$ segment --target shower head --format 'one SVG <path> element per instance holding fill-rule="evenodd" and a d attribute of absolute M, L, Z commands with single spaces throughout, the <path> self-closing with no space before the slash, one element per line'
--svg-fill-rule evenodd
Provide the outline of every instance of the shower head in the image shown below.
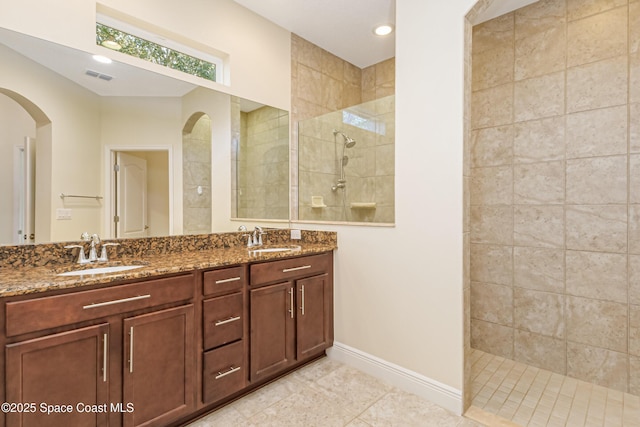
<path fill-rule="evenodd" d="M 340 134 L 343 137 L 345 146 L 347 148 L 351 148 L 356 144 L 355 140 L 344 133 L 335 129 L 333 131 L 334 137 L 336 134 Z"/>

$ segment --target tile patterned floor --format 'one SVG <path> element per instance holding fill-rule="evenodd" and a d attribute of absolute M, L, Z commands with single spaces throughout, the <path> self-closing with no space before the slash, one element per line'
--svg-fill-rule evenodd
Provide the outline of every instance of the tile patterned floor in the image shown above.
<path fill-rule="evenodd" d="M 268 385 L 193 423 L 188 427 L 246 427 L 253 426 L 266 427 L 270 426 L 321 427 L 342 426 L 357 427 L 385 426 L 420 427 L 482 427 L 480 423 L 453 414 L 446 410 L 415 395 L 401 391 L 353 368 L 327 358 L 323 358 Z"/>
<path fill-rule="evenodd" d="M 477 350 L 473 350 L 471 355 L 472 371 L 472 407 L 467 416 L 484 411 L 497 415 L 492 424 L 476 417 L 472 418 L 492 425 L 537 427 L 554 427 L 558 426 L 571 427 L 589 427 L 593 426 L 606 427 L 640 427 L 640 397 L 596 385 L 554 373 Z"/>

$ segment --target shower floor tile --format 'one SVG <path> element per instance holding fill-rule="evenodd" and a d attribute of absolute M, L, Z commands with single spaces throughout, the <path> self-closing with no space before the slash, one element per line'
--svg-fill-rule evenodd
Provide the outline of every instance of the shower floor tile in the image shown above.
<path fill-rule="evenodd" d="M 464 416 L 490 426 L 557 427 L 640 427 L 640 397 L 596 385 L 540 369 L 474 349 L 471 353 L 471 380 L 472 406 Z"/>

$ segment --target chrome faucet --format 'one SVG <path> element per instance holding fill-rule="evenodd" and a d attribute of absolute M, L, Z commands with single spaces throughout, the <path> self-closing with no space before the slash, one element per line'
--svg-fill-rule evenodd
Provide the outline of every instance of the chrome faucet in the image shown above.
<path fill-rule="evenodd" d="M 98 262 L 108 262 L 108 258 L 107 247 L 110 246 L 118 246 L 121 244 L 117 243 L 102 243 L 101 248 L 101 254 L 99 258 L 98 257 Z"/>
<path fill-rule="evenodd" d="M 260 226 L 255 226 L 253 233 L 253 246 L 262 246 L 263 244 L 262 235 L 266 234 Z"/>
<path fill-rule="evenodd" d="M 101 240 L 97 233 L 90 236 L 91 242 L 89 257 L 89 262 L 94 262 L 98 260 L 97 252 L 96 248 L 96 244 L 100 244 Z"/>

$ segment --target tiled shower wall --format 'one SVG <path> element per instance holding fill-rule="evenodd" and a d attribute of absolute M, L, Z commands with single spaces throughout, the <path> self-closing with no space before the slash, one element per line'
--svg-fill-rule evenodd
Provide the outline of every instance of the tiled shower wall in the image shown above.
<path fill-rule="evenodd" d="M 344 60 L 292 33 L 291 38 L 291 65 L 292 81 L 291 90 L 292 94 L 291 107 L 292 132 L 291 139 L 292 178 L 291 187 L 292 196 L 291 211 L 291 219 L 298 219 L 298 122 L 309 119 L 369 101 L 395 94 L 395 57 L 362 69 Z"/>
<path fill-rule="evenodd" d="M 211 119 L 206 115 L 201 115 L 190 129 L 185 129 L 183 136 L 183 234 L 197 234 L 210 233 L 212 217 L 211 204 Z M 198 194 L 198 186 L 202 187 L 202 193 Z M 188 126 L 190 126 L 195 117 L 189 121 Z"/>
<path fill-rule="evenodd" d="M 240 120 L 234 119 L 233 123 L 240 122 L 239 143 L 233 143 L 233 148 L 237 148 L 237 152 L 231 155 L 237 160 L 237 214 L 239 218 L 284 219 L 288 218 L 289 206 L 289 119 L 288 112 L 269 106 L 265 106 L 250 112 L 242 112 L 234 105 L 231 109 L 235 114 L 239 114 Z M 237 135 L 235 129 L 238 127 L 234 125 L 234 139 Z"/>
<path fill-rule="evenodd" d="M 471 344 L 474 348 L 623 391 L 640 394 L 640 0 L 542 0 L 527 7 L 474 27 L 472 49 L 470 222 Z"/>

